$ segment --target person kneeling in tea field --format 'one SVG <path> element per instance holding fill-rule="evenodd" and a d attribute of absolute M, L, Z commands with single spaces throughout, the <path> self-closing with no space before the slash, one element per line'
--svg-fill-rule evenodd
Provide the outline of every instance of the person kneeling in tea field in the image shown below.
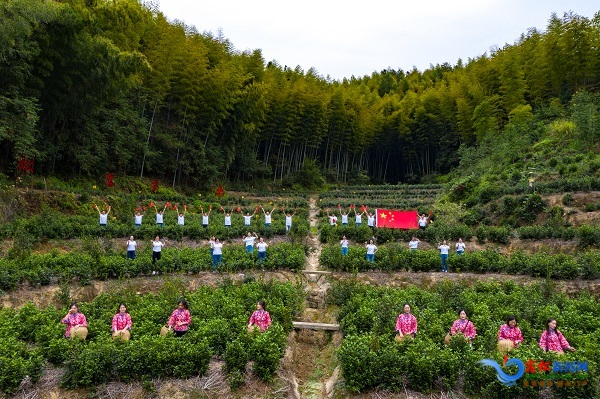
<path fill-rule="evenodd" d="M 88 331 L 87 328 L 87 321 L 85 315 L 79 312 L 78 304 L 74 302 L 70 304 L 70 308 L 68 314 L 60 321 L 66 325 L 65 337 L 69 338 L 74 337 L 78 337 L 84 340 L 86 339 Z"/>
<path fill-rule="evenodd" d="M 178 306 L 172 313 L 167 324 L 167 328 L 163 327 L 161 331 L 161 335 L 164 335 L 168 332 L 173 331 L 176 337 L 180 337 L 184 335 L 187 331 L 191 322 L 191 315 L 189 310 L 189 306 L 187 301 L 182 299 L 178 302 Z"/>
<path fill-rule="evenodd" d="M 466 312 L 464 309 L 461 309 L 458 314 L 459 314 L 459 319 L 455 320 L 451 327 L 449 334 L 446 336 L 445 343 L 448 344 L 453 336 L 457 334 L 462 334 L 470 343 L 475 338 L 476 334 L 476 330 L 472 321 L 468 320 Z"/>
<path fill-rule="evenodd" d="M 257 304 L 257 309 L 252 314 L 249 320 L 248 329 L 249 332 L 252 332 L 258 328 L 263 333 L 271 324 L 271 318 L 269 314 L 266 310 L 266 305 L 263 300 L 259 300 Z"/>
<path fill-rule="evenodd" d="M 128 341 L 130 338 L 130 333 L 132 326 L 132 322 L 131 317 L 129 313 L 127 313 L 127 308 L 125 303 L 121 303 L 119 306 L 118 311 L 113 317 L 112 322 L 112 336 L 114 340 L 119 338 L 124 341 Z"/>
<path fill-rule="evenodd" d="M 396 325 L 396 333 L 397 331 L 396 340 L 400 341 L 406 337 L 414 338 L 414 337 L 417 332 L 418 325 L 415 316 L 411 314 L 411 308 L 409 304 L 405 303 L 403 308 L 403 312 L 398 317 Z"/>
<path fill-rule="evenodd" d="M 563 335 L 557 328 L 557 321 L 552 318 L 548 319 L 546 324 L 546 328 L 542 334 L 539 341 L 539 347 L 546 352 L 550 351 L 555 352 L 558 354 L 564 354 L 565 350 L 571 351 L 575 351 L 575 348 L 571 347 Z"/>
<path fill-rule="evenodd" d="M 516 317 L 512 315 L 507 318 L 507 323 L 501 326 L 498 332 L 498 350 L 502 352 L 506 352 L 515 348 L 523 341 L 523 337 L 521 331 L 517 325 Z"/>

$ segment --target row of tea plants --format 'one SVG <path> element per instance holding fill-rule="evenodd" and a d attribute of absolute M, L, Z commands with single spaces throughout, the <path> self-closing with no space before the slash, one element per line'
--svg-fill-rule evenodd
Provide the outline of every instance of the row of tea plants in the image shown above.
<path fill-rule="evenodd" d="M 153 273 L 195 273 L 212 270 L 212 260 L 208 246 L 194 248 L 182 246 L 177 243 L 168 243 L 162 252 L 162 258 L 152 264 L 150 245 L 146 245 L 142 250 L 138 250 L 135 260 L 126 259 L 125 242 L 123 242 L 123 249 L 117 250 L 112 249 L 104 250 L 98 240 L 90 239 L 79 250 L 63 253 L 55 250 L 42 254 L 26 254 L 20 253 L 0 259 L 0 289 L 5 290 L 13 289 L 18 284 L 26 281 L 33 286 L 46 285 L 60 281 L 70 281 L 74 278 L 84 285 L 95 279 L 124 278 Z M 229 272 L 247 270 L 301 270 L 305 263 L 306 246 L 300 244 L 282 243 L 270 245 L 267 251 L 267 258 L 263 261 L 257 259 L 257 252 L 246 253 L 242 244 L 229 244 L 225 242 L 223 249 L 222 263 L 217 266 L 218 272 Z"/>
<path fill-rule="evenodd" d="M 238 285 L 226 280 L 219 288 L 202 287 L 195 291 L 186 291 L 182 282 L 170 279 L 159 294 L 138 295 L 132 290 L 99 295 L 90 303 L 79 303 L 80 310 L 87 318 L 89 334 L 86 341 L 64 338 L 65 327 L 59 322 L 69 308 L 56 309 L 52 307 L 42 309 L 30 303 L 19 309 L 3 308 L 0 313 L 0 391 L 9 394 L 17 390 L 22 380 L 29 376 L 34 383 L 39 379 L 46 363 L 66 368 L 61 383 L 65 388 L 92 387 L 112 381 L 126 382 L 159 378 L 185 378 L 205 373 L 212 355 L 224 359 L 226 372 L 233 375 L 246 367 L 247 362 L 253 361 L 253 372 L 266 381 L 272 380 L 284 352 L 287 334 L 292 328 L 292 318 L 301 311 L 303 292 L 301 285 L 288 283 L 253 281 Z M 189 303 L 192 320 L 188 333 L 180 338 L 159 335 L 160 330 L 181 298 L 185 298 Z M 113 341 L 110 332 L 112 318 L 121 302 L 125 302 L 133 320 L 132 337 L 129 342 Z M 259 299 L 265 300 L 274 324 L 264 333 L 248 334 L 246 325 Z M 244 356 L 233 356 L 234 351 Z"/>
<path fill-rule="evenodd" d="M 376 287 L 352 281 L 332 285 L 326 300 L 341 307 L 338 317 L 344 337 L 338 356 L 347 391 L 359 392 L 380 388 L 397 392 L 406 388 L 426 393 L 438 390 L 454 391 L 460 387 L 465 394 L 493 398 L 537 398 L 540 393 L 539 389 L 524 386 L 523 381 L 518 381 L 516 386 L 508 387 L 498 382 L 494 369 L 477 364 L 481 359 L 492 359 L 503 365 L 503 357 L 496 349 L 498 331 L 509 315 L 515 315 L 524 337 L 524 343 L 508 355 L 523 361 L 533 360 L 536 368 L 540 361 L 588 361 L 589 371 L 558 375 L 546 372 L 526 373 L 526 379 L 554 379 L 586 381 L 585 387 L 551 388 L 553 398 L 595 398 L 598 391 L 598 365 L 600 361 L 600 301 L 584 291 L 573 299 L 553 291 L 551 286 L 535 285 L 521 286 L 511 282 L 479 282 L 470 286 L 465 283 L 441 282 L 427 290 L 412 286 L 405 288 Z M 548 318 L 556 318 L 561 331 L 576 351 L 560 356 L 542 351 L 537 344 Z M 477 330 L 477 336 L 471 345 L 460 339 L 453 339 L 447 347 L 443 341 L 460 309 L 464 309 Z M 396 320 L 405 303 L 409 303 L 418 323 L 418 332 L 414 340 L 406 339 L 399 343 L 394 340 Z M 514 375 L 517 368 L 509 368 L 505 371 Z"/>
<path fill-rule="evenodd" d="M 504 255 L 492 250 L 482 250 L 480 251 L 466 252 L 462 255 L 450 254 L 448 260 L 450 272 L 497 273 L 519 274 L 560 279 L 573 279 L 577 278 L 594 279 L 600 278 L 600 250 L 591 250 L 579 253 L 575 255 L 538 253 L 530 254 L 520 251 L 513 252 L 509 255 Z M 320 261 L 322 266 L 329 269 L 355 273 L 371 270 L 394 271 L 430 272 L 441 270 L 441 260 L 437 249 L 411 251 L 407 249 L 406 244 L 390 243 L 383 245 L 379 245 L 374 262 L 367 261 L 365 255 L 367 250 L 362 246 L 350 246 L 347 256 L 342 255 L 340 246 L 327 245 L 323 247 L 320 256 Z"/>

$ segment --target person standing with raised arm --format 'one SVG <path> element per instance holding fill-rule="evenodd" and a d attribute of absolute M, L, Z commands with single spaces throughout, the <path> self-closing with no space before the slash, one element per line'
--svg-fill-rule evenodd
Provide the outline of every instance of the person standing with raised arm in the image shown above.
<path fill-rule="evenodd" d="M 333 227 L 337 226 L 337 216 L 334 214 L 330 215 L 329 213 L 329 209 L 326 209 L 326 212 L 327 216 L 329 219 L 330 226 L 334 226 Z"/>
<path fill-rule="evenodd" d="M 368 225 L 373 231 L 375 228 L 375 214 L 373 213 L 367 213 L 367 217 Z"/>
<path fill-rule="evenodd" d="M 292 221 L 293 217 L 296 213 L 296 208 L 292 214 L 286 213 L 285 214 L 285 210 L 282 206 L 282 213 L 284 213 L 285 217 L 285 222 L 286 232 L 287 232 L 291 229 L 292 225 Z"/>
<path fill-rule="evenodd" d="M 354 210 L 355 216 L 355 222 L 356 226 L 361 226 L 362 224 L 362 217 L 365 213 L 366 212 L 361 206 L 361 211 L 359 214 L 356 210 L 356 208 L 353 204 L 351 208 Z"/>
<path fill-rule="evenodd" d="M 265 210 L 261 204 L 261 208 L 263 211 L 265 219 L 265 227 L 269 227 L 271 226 L 272 218 L 272 214 L 276 207 L 273 208 L 270 212 Z"/>
<path fill-rule="evenodd" d="M 342 210 L 341 206 L 338 203 L 338 209 L 340 214 L 341 220 L 341 225 L 343 226 L 347 226 L 348 224 L 348 216 L 349 212 L 345 212 L 345 210 Z"/>
<path fill-rule="evenodd" d="M 250 215 L 248 211 L 244 216 L 243 214 L 244 222 L 244 226 L 246 227 L 250 227 L 252 218 L 256 213 L 256 209 L 252 215 Z M 240 212 L 241 214 L 241 211 Z"/>
<path fill-rule="evenodd" d="M 243 240 L 245 247 L 246 253 L 253 253 L 254 249 L 255 239 L 258 238 L 258 235 L 255 231 L 254 233 L 248 232 L 246 236 L 241 239 Z"/>
<path fill-rule="evenodd" d="M 139 208 L 136 208 L 136 212 L 134 214 L 134 225 L 136 229 L 139 229 L 140 228 L 142 224 L 142 220 L 145 215 L 145 207 L 143 207 L 143 212 L 140 212 Z"/>
<path fill-rule="evenodd" d="M 187 212 L 187 207 L 184 203 L 184 207 L 183 212 L 178 212 L 177 224 L 180 226 L 184 226 L 185 222 L 185 216 Z M 177 206 L 176 205 L 174 208 L 177 212 L 178 210 Z"/>
<path fill-rule="evenodd" d="M 201 205 L 200 207 L 202 215 L 202 224 L 203 228 L 207 228 L 209 225 L 209 216 L 212 210 L 212 205 L 209 206 L 209 211 L 205 213 Z"/>
<path fill-rule="evenodd" d="M 422 214 L 422 215 L 418 217 L 418 225 L 421 230 L 425 230 L 427 226 L 428 222 L 428 219 L 425 214 Z"/>
<path fill-rule="evenodd" d="M 101 212 L 96 204 L 94 204 L 95 209 L 98 211 L 99 215 L 99 222 L 100 226 L 105 228 L 107 226 L 108 216 L 111 210 L 111 206 L 109 205 L 106 210 L 102 210 Z"/>
<path fill-rule="evenodd" d="M 420 241 L 419 239 L 413 236 L 408 245 L 409 247 L 410 252 L 415 252 L 418 248 Z"/>
<path fill-rule="evenodd" d="M 231 216 L 234 208 L 232 207 L 230 212 L 227 212 L 222 206 L 221 209 L 224 213 L 224 226 L 227 228 L 231 228 L 232 224 L 232 220 Z"/>
<path fill-rule="evenodd" d="M 167 207 L 166 203 L 162 210 L 158 210 L 158 209 L 155 203 L 156 219 L 156 223 L 161 229 L 164 228 L 164 211 L 165 211 Z"/>

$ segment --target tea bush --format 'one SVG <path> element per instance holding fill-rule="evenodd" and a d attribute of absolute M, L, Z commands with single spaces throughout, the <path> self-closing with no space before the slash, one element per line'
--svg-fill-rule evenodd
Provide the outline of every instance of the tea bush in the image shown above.
<path fill-rule="evenodd" d="M 346 388 L 352 392 L 361 392 L 369 389 L 380 388 L 396 391 L 407 388 L 426 393 L 439 389 L 453 390 L 461 380 L 465 394 L 480 395 L 483 391 L 490 398 L 509 398 L 513 397 L 534 398 L 539 394 L 538 390 L 526 387 L 519 381 L 515 387 L 507 387 L 497 382 L 495 370 L 477 364 L 481 360 L 487 358 L 502 364 L 502 354 L 496 351 L 497 333 L 508 315 L 515 314 L 526 341 L 509 355 L 523 360 L 546 361 L 588 361 L 590 371 L 558 376 L 546 373 L 526 374 L 528 379 L 563 378 L 580 378 L 590 382 L 584 387 L 573 388 L 568 392 L 582 398 L 596 398 L 598 386 L 597 368 L 600 357 L 597 351 L 600 347 L 600 321 L 596 316 L 600 310 L 600 301 L 586 292 L 573 299 L 559 293 L 546 294 L 542 285 L 519 286 L 513 282 L 479 282 L 472 285 L 465 283 L 441 282 L 427 290 L 410 286 L 406 288 L 375 287 L 351 281 L 334 283 L 326 300 L 340 306 L 338 318 L 344 337 L 338 356 Z M 559 327 L 577 351 L 559 357 L 552 353 L 544 353 L 538 346 L 538 341 L 548 316 L 559 320 Z M 447 346 L 442 342 L 457 314 L 457 309 L 465 309 L 476 327 L 477 335 L 472 345 L 455 337 Z M 396 318 L 405 302 L 409 303 L 419 324 L 416 338 L 397 342 L 393 339 Z M 552 388 L 552 397 L 563 397 L 567 389 Z"/>
<path fill-rule="evenodd" d="M 462 256 L 451 253 L 448 259 L 450 272 L 499 273 L 519 274 L 562 279 L 574 279 L 579 277 L 591 279 L 600 277 L 600 258 L 597 250 L 589 250 L 575 255 L 542 253 L 528 254 L 521 251 L 516 251 L 507 256 L 492 250 L 466 252 Z M 340 246 L 323 246 L 320 256 L 320 263 L 326 268 L 354 273 L 370 270 L 427 272 L 440 270 L 441 266 L 439 251 L 435 250 L 418 250 L 412 253 L 403 245 L 394 243 L 379 246 L 373 264 L 365 259 L 366 249 L 358 245 L 349 247 L 348 255 L 342 256 Z"/>
<path fill-rule="evenodd" d="M 17 310 L 3 308 L 0 314 L 0 392 L 13 393 L 25 377 L 29 375 L 34 383 L 40 377 L 44 360 L 65 368 L 62 384 L 65 388 L 91 387 L 112 381 L 136 381 L 157 378 L 185 378 L 206 373 L 211 356 L 223 356 L 230 371 L 242 371 L 248 361 L 253 361 L 255 374 L 267 381 L 272 378 L 283 355 L 287 335 L 292 327 L 291 318 L 301 310 L 304 292 L 300 285 L 273 281 L 238 284 L 226 282 L 217 288 L 202 287 L 195 291 L 187 291 L 173 279 L 158 295 L 140 295 L 127 291 L 99 295 L 92 302 L 79 304 L 81 312 L 87 316 L 89 334 L 86 341 L 65 339 L 63 335 L 66 328 L 59 322 L 68 310 L 44 309 L 28 304 Z M 187 334 L 180 338 L 173 336 L 160 337 L 158 333 L 167 320 L 174 306 L 181 297 L 185 297 L 190 304 L 192 323 Z M 110 330 L 112 317 L 121 301 L 126 302 L 133 320 L 132 339 L 127 342 L 112 341 Z M 274 324 L 265 332 L 249 335 L 246 329 L 249 316 L 255 308 L 258 299 L 265 299 Z M 242 350 L 247 355 L 239 357 Z"/>

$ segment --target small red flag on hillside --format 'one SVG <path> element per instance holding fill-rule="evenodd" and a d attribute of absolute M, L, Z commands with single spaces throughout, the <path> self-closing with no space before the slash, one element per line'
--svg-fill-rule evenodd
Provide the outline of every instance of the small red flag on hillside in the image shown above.
<path fill-rule="evenodd" d="M 114 187 L 115 185 L 114 180 L 113 182 L 114 176 L 114 174 L 112 173 L 106 173 L 105 179 L 106 177 L 106 183 L 107 187 Z"/>
<path fill-rule="evenodd" d="M 22 157 L 18 162 L 18 169 L 20 173 L 29 173 L 33 174 L 34 172 L 34 162 L 32 159 L 28 159 L 24 157 Z"/>
<path fill-rule="evenodd" d="M 219 197 L 222 197 L 224 194 L 224 189 L 222 185 L 220 185 L 215 191 L 215 195 Z"/>

